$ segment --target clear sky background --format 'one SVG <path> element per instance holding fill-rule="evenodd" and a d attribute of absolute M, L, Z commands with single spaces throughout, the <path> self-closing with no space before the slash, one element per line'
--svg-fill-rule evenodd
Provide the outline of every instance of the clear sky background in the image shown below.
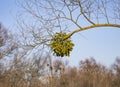
<path fill-rule="evenodd" d="M 7 28 L 8 28 L 12 29 L 15 25 L 15 18 L 14 18 L 18 8 L 17 7 L 16 3 L 15 5 L 15 0 L 0 0 L 0 22 Z"/>
<path fill-rule="evenodd" d="M 80 60 L 84 60 L 86 58 L 94 57 L 97 61 L 103 64 L 108 66 L 112 64 L 115 60 L 115 58 L 120 56 L 120 29 L 118 28 L 95 28 L 97 29 L 86 30 L 88 31 L 83 31 L 78 34 L 73 35 L 72 38 L 75 44 L 74 50 L 72 52 L 70 58 L 68 58 L 69 61 L 71 65 L 78 65 L 78 64 Z M 15 19 L 16 14 L 19 9 L 16 4 L 15 1 L 16 0 L 0 0 L 0 22 L 7 28 L 9 28 L 9 30 L 13 30 L 14 31 L 16 30 Z"/>

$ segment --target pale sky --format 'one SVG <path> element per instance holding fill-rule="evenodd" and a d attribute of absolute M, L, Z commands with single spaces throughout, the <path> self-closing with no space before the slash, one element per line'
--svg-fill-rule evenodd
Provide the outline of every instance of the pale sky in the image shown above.
<path fill-rule="evenodd" d="M 84 60 L 86 58 L 93 57 L 99 62 L 103 64 L 108 66 L 112 64 L 115 60 L 116 57 L 120 56 L 120 29 L 118 28 L 95 28 L 97 29 L 86 30 L 88 31 L 83 31 L 78 34 L 73 35 L 72 38 L 75 44 L 74 50 L 72 52 L 70 57 L 69 58 L 65 58 L 63 59 L 68 59 L 71 65 L 78 65 L 78 64 L 80 60 Z M 16 14 L 19 9 L 15 2 L 15 0 L 0 0 L 0 22 L 3 23 L 4 26 L 10 30 L 16 30 L 15 19 Z"/>

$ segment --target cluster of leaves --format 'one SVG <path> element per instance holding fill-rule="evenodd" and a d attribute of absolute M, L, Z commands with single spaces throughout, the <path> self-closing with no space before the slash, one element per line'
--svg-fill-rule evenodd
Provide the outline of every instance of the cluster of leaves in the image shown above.
<path fill-rule="evenodd" d="M 53 37 L 51 41 L 50 46 L 52 48 L 53 52 L 54 55 L 57 56 L 63 57 L 66 56 L 70 56 L 70 51 L 72 51 L 74 44 L 73 44 L 71 39 L 70 38 L 66 39 L 64 38 L 68 35 L 64 32 L 59 32 L 61 33 L 56 33 Z"/>

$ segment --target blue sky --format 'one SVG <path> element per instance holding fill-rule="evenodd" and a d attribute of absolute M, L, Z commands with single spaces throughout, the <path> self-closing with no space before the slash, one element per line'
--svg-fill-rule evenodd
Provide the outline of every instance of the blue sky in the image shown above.
<path fill-rule="evenodd" d="M 72 38 L 75 44 L 74 50 L 72 52 L 70 58 L 67 58 L 70 62 L 71 65 L 78 65 L 78 63 L 80 60 L 84 60 L 86 58 L 93 57 L 99 62 L 108 66 L 112 64 L 117 56 L 120 56 L 120 29 L 116 28 L 95 28 L 97 29 L 92 29 L 87 31 L 83 31 L 78 34 L 73 35 Z M 0 22 L 2 22 L 5 27 L 9 28 L 9 30 L 16 30 L 15 25 L 15 18 L 16 14 L 19 9 L 16 5 L 15 2 L 15 0 L 0 0 Z"/>
<path fill-rule="evenodd" d="M 17 8 L 18 10 L 16 3 L 15 5 L 15 0 L 0 0 L 0 22 L 6 27 L 10 29 L 12 29 L 14 27 L 15 21 L 15 16 L 17 15 L 15 15 L 17 12 Z"/>

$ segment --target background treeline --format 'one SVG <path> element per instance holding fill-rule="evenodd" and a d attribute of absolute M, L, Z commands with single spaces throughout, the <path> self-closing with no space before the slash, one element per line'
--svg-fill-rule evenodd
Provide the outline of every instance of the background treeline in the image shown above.
<path fill-rule="evenodd" d="M 62 60 L 54 60 L 52 64 L 45 63 L 44 66 L 44 68 L 37 67 L 38 64 L 39 66 L 39 62 L 31 65 L 26 63 L 26 64 L 21 63 L 21 61 L 17 59 L 15 60 L 14 61 L 11 66 L 7 67 L 7 69 L 1 65 L 0 68 L 0 87 L 120 87 L 120 58 L 116 58 L 115 62 L 111 66 L 110 68 L 107 67 L 99 63 L 98 64 L 94 58 L 90 58 L 88 59 L 82 60 L 79 62 L 79 66 L 75 67 L 75 66 L 73 67 L 69 66 L 68 62 L 66 61 L 63 62 Z"/>

